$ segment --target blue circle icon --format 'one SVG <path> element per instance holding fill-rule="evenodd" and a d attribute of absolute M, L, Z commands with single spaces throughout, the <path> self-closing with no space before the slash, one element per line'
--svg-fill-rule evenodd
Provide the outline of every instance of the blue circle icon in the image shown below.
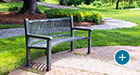
<path fill-rule="evenodd" d="M 115 57 L 114 57 L 116 62 L 121 65 L 128 64 L 126 63 L 130 60 L 130 56 L 129 53 L 125 50 L 120 50 L 116 52 Z"/>

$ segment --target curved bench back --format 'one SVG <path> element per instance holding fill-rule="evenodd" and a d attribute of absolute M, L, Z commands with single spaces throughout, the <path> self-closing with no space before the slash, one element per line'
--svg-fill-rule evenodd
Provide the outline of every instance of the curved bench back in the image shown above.
<path fill-rule="evenodd" d="M 29 34 L 40 35 L 56 37 L 67 36 L 71 36 L 72 34 L 71 29 L 73 26 L 73 17 L 69 17 L 71 18 L 60 18 L 46 19 L 35 20 L 31 20 L 25 19 L 25 24 L 26 22 L 25 27 L 27 32 L 27 36 Z"/>

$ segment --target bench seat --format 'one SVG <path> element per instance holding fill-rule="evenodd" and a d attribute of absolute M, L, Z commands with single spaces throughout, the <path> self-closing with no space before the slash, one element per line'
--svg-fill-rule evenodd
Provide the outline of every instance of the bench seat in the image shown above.
<path fill-rule="evenodd" d="M 79 40 L 84 39 L 88 39 L 90 37 L 68 37 L 64 38 L 52 39 L 51 47 L 52 45 L 52 47 L 61 43 L 67 42 L 70 41 Z M 47 41 L 45 39 L 44 41 L 38 42 L 34 44 L 28 46 L 31 48 L 46 48 L 47 46 Z"/>

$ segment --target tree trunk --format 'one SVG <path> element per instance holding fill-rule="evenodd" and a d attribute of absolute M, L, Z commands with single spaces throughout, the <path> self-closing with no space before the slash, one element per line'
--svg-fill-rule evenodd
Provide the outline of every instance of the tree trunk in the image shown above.
<path fill-rule="evenodd" d="M 66 0 L 60 0 L 60 5 L 66 5 L 67 4 Z"/>
<path fill-rule="evenodd" d="M 118 0 L 116 4 L 116 9 L 120 8 L 119 7 L 119 4 L 120 0 Z"/>
<path fill-rule="evenodd" d="M 0 1 L 0 3 L 7 3 L 5 1 L 1 0 Z"/>
<path fill-rule="evenodd" d="M 133 0 L 129 0 L 129 6 L 130 8 L 132 3 L 133 5 Z"/>
<path fill-rule="evenodd" d="M 40 14 L 41 14 L 41 13 L 37 6 L 37 0 L 24 0 L 23 6 L 19 12 L 19 13 L 32 14 L 38 14 L 36 13 Z"/>

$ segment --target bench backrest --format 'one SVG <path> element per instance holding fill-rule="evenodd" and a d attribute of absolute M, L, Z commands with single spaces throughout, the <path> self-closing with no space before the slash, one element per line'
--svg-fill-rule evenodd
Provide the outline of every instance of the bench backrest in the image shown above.
<path fill-rule="evenodd" d="M 71 29 L 73 26 L 73 17 L 72 16 L 68 18 L 60 18 L 46 19 L 35 20 L 31 20 L 25 19 L 25 28 L 28 36 L 28 34 L 40 35 L 56 37 L 69 36 L 73 35 L 72 34 Z"/>

